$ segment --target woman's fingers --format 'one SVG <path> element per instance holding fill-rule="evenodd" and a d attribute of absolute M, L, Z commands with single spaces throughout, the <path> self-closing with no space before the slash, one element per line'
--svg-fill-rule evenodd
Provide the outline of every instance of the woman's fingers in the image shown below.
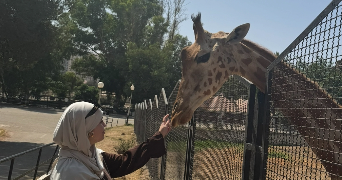
<path fill-rule="evenodd" d="M 168 114 L 164 116 L 163 121 L 165 123 L 169 116 L 169 114 Z"/>

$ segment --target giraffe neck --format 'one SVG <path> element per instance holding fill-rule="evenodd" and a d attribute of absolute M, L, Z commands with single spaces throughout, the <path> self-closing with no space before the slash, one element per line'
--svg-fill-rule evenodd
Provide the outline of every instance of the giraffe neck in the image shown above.
<path fill-rule="evenodd" d="M 331 173 L 332 179 L 334 175 L 342 176 L 342 158 L 338 158 L 342 152 L 342 138 L 341 133 L 342 125 L 341 121 L 342 117 L 342 111 L 341 106 L 337 104 L 334 100 L 317 85 L 304 76 L 288 66 L 288 65 L 281 62 L 274 71 L 271 89 L 272 93 L 271 97 L 274 109 L 281 112 L 286 117 L 287 117 L 291 124 L 295 125 L 297 130 L 305 140 L 312 150 L 321 161 L 327 172 Z"/>
<path fill-rule="evenodd" d="M 331 178 L 335 180 L 338 176 L 342 176 L 342 158 L 338 158 L 342 152 L 342 137 L 341 133 L 342 127 L 342 107 L 336 103 L 333 99 L 316 84 L 307 78 L 302 74 L 295 70 L 285 63 L 281 62 L 274 71 L 271 89 L 272 93 L 271 97 L 273 104 L 275 110 L 282 113 L 297 130 L 305 140 L 312 150 L 321 161 L 327 172 L 331 173 Z M 276 58 L 272 53 L 249 41 L 243 40 L 240 44 L 235 47 L 235 54 L 241 54 L 239 68 L 234 70 L 235 73 L 244 77 L 249 80 L 259 88 L 263 92 L 265 92 L 266 84 L 266 72 L 267 66 Z"/>

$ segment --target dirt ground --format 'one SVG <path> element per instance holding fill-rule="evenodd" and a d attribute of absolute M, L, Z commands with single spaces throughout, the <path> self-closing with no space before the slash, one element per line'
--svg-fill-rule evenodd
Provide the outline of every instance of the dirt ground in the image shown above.
<path fill-rule="evenodd" d="M 241 179 L 242 168 L 243 156 L 243 151 L 237 147 L 228 147 L 230 148 L 214 149 L 205 149 L 195 154 L 194 161 L 193 179 Z"/>
<path fill-rule="evenodd" d="M 273 146 L 268 150 L 279 157 L 269 156 L 267 166 L 267 174 L 266 179 L 282 180 L 289 179 L 321 179 L 330 180 L 330 178 L 322 165 L 310 148 L 304 147 Z M 203 150 L 195 154 L 195 156 L 193 179 L 241 179 L 243 156 L 241 149 L 234 147 L 228 147 L 230 148 L 218 149 L 209 149 Z"/>
<path fill-rule="evenodd" d="M 309 147 L 304 147 L 274 146 L 269 148 L 269 153 L 271 152 L 277 155 L 269 156 L 267 166 L 267 175 L 266 179 L 274 179 L 278 180 L 293 179 L 323 179 L 330 180 L 330 179 L 324 168 Z M 195 153 L 194 160 L 195 158 L 193 169 L 193 179 L 241 179 L 243 159 L 243 150 L 239 147 L 226 147 L 228 148 L 214 149 L 203 149 L 200 151 Z M 136 138 L 133 132 L 133 126 L 118 126 L 120 127 L 107 128 L 104 140 L 97 144 L 97 147 L 106 151 L 116 153 L 115 145 L 116 147 L 121 140 L 131 140 Z M 150 179 L 148 170 L 146 166 L 125 177 L 115 178 L 115 180 L 132 180 L 139 179 L 146 180 Z M 170 151 L 168 154 L 168 162 L 170 163 L 171 159 L 177 160 L 177 153 L 173 155 Z M 181 170 L 181 171 L 180 177 L 184 174 Z M 171 168 L 171 163 L 168 167 Z M 176 173 L 172 175 L 175 177 Z M 166 179 L 172 179 L 171 177 Z"/>
<path fill-rule="evenodd" d="M 293 146 L 274 146 L 271 148 L 269 148 L 269 152 L 271 151 L 275 151 L 279 153 L 285 153 L 289 156 L 287 158 L 268 157 L 267 170 L 267 179 L 275 179 L 279 180 L 292 179 L 320 179 L 329 180 L 331 179 L 323 166 L 320 161 L 309 147 Z"/>

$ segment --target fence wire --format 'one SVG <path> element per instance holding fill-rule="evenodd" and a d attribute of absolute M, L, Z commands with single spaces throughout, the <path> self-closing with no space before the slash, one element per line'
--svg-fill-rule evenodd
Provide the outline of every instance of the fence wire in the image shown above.
<path fill-rule="evenodd" d="M 187 136 L 189 125 L 185 124 L 172 129 L 172 130 L 168 135 L 166 139 L 167 149 L 166 167 L 165 172 L 165 179 L 184 179 L 185 164 L 186 160 L 187 140 Z M 172 106 L 174 103 L 176 99 L 178 92 L 179 86 L 179 82 L 178 82 L 171 93 L 168 99 L 168 104 Z M 170 115 L 172 112 L 171 108 L 167 108 L 169 109 L 167 111 Z"/>
<path fill-rule="evenodd" d="M 245 134 L 245 127 L 247 115 L 248 93 L 249 89 L 236 79 L 231 77 L 214 96 L 204 102 L 195 112 L 194 117 L 196 124 L 194 147 L 193 179 L 241 179 L 242 169 Z"/>
<path fill-rule="evenodd" d="M 289 46 L 268 68 L 267 76 L 268 80 L 266 95 L 256 91 L 253 85 L 248 86 L 248 82 L 236 77 L 231 77 L 216 94 L 202 104 L 195 112 L 193 118 L 189 123 L 173 129 L 166 138 L 167 154 L 161 158 L 151 160 L 148 164 L 151 179 L 278 179 L 342 179 L 342 137 L 341 133 L 342 125 L 342 54 L 341 47 L 342 7 L 341 0 L 333 0 L 311 24 Z M 177 96 L 179 84 L 178 83 L 165 103 L 163 95 L 160 95 L 157 109 L 155 103 L 149 111 L 144 102 L 137 105 L 135 121 L 135 131 L 138 137 L 138 141 L 142 142 L 156 131 L 163 116 L 171 111 L 167 106 L 173 104 Z"/>
<path fill-rule="evenodd" d="M 342 100 L 342 66 L 341 62 L 342 53 L 341 49 L 342 41 L 341 37 L 342 17 L 342 4 L 338 1 L 333 1 L 327 8 L 334 6 L 323 19 L 316 22 L 316 26 L 304 36 L 296 39 L 301 41 L 289 52 L 282 52 L 286 55 L 275 67 L 270 70 L 268 91 L 270 99 L 270 107 L 268 148 L 268 154 L 266 174 L 266 179 L 335 179 L 342 178 L 342 144 L 341 146 L 342 112 L 341 106 Z"/>
<path fill-rule="evenodd" d="M 172 129 L 166 139 L 167 154 L 163 158 L 151 159 L 147 164 L 151 180 L 152 179 L 241 179 L 245 134 L 245 124 L 247 113 L 248 96 L 249 90 L 247 86 L 238 79 L 232 76 L 215 95 L 201 105 L 195 112 L 192 120 L 193 124 L 185 124 Z M 159 97 L 158 102 L 151 100 L 152 105 L 146 107 L 144 102 L 137 104 L 135 117 L 134 128 L 137 135 L 137 139 L 139 143 L 144 141 L 158 131 L 162 118 L 167 114 L 171 114 L 171 110 L 167 106 L 173 104 L 178 92 L 179 82 L 170 95 L 166 103 L 162 93 Z"/>

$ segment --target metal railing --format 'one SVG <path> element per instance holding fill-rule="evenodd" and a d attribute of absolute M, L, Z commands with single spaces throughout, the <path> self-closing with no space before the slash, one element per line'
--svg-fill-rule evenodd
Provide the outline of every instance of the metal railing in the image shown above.
<path fill-rule="evenodd" d="M 57 155 L 56 154 L 56 153 L 58 149 L 58 144 L 54 150 L 52 156 L 48 156 L 50 157 L 43 161 L 41 161 L 42 154 L 43 150 L 43 148 L 55 146 L 55 143 L 51 143 L 31 149 L 2 159 L 0 159 L 0 164 L 10 161 L 9 169 L 7 178 L 10 180 L 12 179 L 15 180 L 22 178 L 28 175 L 33 172 L 33 176 L 28 176 L 33 178 L 31 179 L 35 180 L 38 174 L 38 171 L 40 167 L 48 166 L 46 167 L 48 168 L 44 171 L 40 170 L 44 173 L 48 173 L 50 170 L 52 164 Z M 27 170 L 23 173 L 21 173 L 16 177 L 12 178 L 13 173 L 15 166 L 15 159 L 20 157 L 26 154 L 34 152 L 34 151 L 38 151 L 38 154 L 35 165 Z M 3 165 L 1 169 L 5 169 Z M 28 168 L 27 166 L 26 169 Z"/>

